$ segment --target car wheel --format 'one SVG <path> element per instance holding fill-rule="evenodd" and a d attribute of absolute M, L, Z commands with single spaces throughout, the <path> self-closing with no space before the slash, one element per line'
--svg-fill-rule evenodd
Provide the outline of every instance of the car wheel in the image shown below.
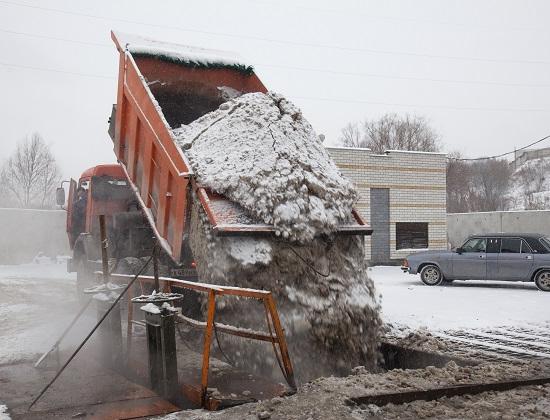
<path fill-rule="evenodd" d="M 537 274 L 535 278 L 535 283 L 538 289 L 542 291 L 549 292 L 550 292 L 550 270 L 543 270 L 538 273 Z"/>
<path fill-rule="evenodd" d="M 435 286 L 441 284 L 443 280 L 443 276 L 438 266 L 432 264 L 428 264 L 423 267 L 420 272 L 420 276 L 423 283 L 430 286 Z"/>

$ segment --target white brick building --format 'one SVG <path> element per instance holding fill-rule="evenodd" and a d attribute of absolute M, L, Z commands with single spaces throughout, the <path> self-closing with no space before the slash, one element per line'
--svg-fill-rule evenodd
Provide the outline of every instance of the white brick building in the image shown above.
<path fill-rule="evenodd" d="M 328 151 L 342 172 L 353 181 L 359 193 L 357 209 L 366 219 L 374 230 L 373 237 L 367 237 L 366 244 L 367 257 L 373 264 L 402 259 L 415 250 L 426 248 L 435 249 L 447 249 L 446 222 L 446 155 L 442 153 L 399 151 L 389 151 L 382 155 L 374 154 L 368 149 L 335 147 L 327 147 Z"/>

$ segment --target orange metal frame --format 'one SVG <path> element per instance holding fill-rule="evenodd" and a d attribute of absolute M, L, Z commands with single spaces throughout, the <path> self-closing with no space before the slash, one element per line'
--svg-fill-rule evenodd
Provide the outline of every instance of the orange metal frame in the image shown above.
<path fill-rule="evenodd" d="M 207 311 L 207 317 L 206 322 L 196 320 L 180 315 L 180 320 L 205 329 L 205 334 L 202 358 L 201 381 L 201 401 L 204 408 L 209 406 L 207 399 L 208 377 L 210 358 L 210 351 L 214 330 L 224 333 L 250 339 L 271 342 L 282 372 L 289 386 L 295 391 L 296 387 L 292 365 L 283 330 L 278 314 L 273 296 L 271 291 L 215 285 L 187 281 L 165 277 L 159 277 L 164 292 L 172 292 L 172 287 L 183 288 L 208 294 Z M 245 330 L 226 325 L 219 325 L 214 323 L 215 307 L 215 301 L 218 296 L 230 296 L 252 298 L 263 302 L 266 313 L 266 322 L 270 333 Z M 144 284 L 153 285 L 155 280 L 153 276 L 141 275 L 137 279 L 142 289 Z M 128 326 L 132 324 L 133 318 L 132 293 L 129 289 L 128 310 Z M 110 274 L 113 279 L 127 280 L 133 278 L 133 275 L 117 274 Z M 131 349 L 132 328 L 128 327 L 127 332 L 127 347 L 129 353 Z"/>

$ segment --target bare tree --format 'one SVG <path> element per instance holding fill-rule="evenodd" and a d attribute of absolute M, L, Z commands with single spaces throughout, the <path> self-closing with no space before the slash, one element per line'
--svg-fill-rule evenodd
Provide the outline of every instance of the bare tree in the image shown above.
<path fill-rule="evenodd" d="M 453 213 L 471 212 L 472 186 L 472 175 L 471 167 L 465 162 L 459 159 L 463 156 L 457 151 L 449 153 L 448 158 L 446 172 L 447 190 L 447 212 Z"/>
<path fill-rule="evenodd" d="M 341 135 L 340 140 L 346 147 L 365 147 L 364 136 L 358 123 L 348 123 L 341 131 Z"/>
<path fill-rule="evenodd" d="M 439 150 L 440 146 L 440 141 L 439 136 L 429 125 L 423 117 L 406 115 L 402 116 L 395 114 L 387 114 L 377 120 L 366 120 L 361 126 L 351 123 L 342 129 L 340 140 L 345 146 L 352 147 L 364 147 L 369 148 L 376 153 L 383 153 L 387 150 L 405 150 L 435 152 Z"/>
<path fill-rule="evenodd" d="M 510 208 L 511 200 L 508 194 L 512 186 L 512 176 L 513 172 L 509 164 L 506 160 L 489 159 L 472 162 L 462 161 L 458 152 L 450 153 L 447 165 L 447 211 L 451 213 L 506 210 Z"/>
<path fill-rule="evenodd" d="M 9 192 L 18 206 L 26 208 L 42 208 L 49 207 L 53 202 L 55 189 L 60 179 L 59 169 L 48 146 L 37 132 L 19 142 L 14 153 L 4 164 L 0 173 L 0 182 L 5 190 Z"/>

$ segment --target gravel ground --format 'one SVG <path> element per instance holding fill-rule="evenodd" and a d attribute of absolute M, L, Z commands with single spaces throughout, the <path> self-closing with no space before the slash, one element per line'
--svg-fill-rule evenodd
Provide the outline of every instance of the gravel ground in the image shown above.
<path fill-rule="evenodd" d="M 518 389 L 504 393 L 487 393 L 476 396 L 469 396 L 446 398 L 431 402 L 417 401 L 409 404 L 397 405 L 390 404 L 383 407 L 354 405 L 349 403 L 349 398 L 399 391 L 421 390 L 432 387 L 456 384 L 467 384 L 544 375 L 545 372 L 550 375 L 550 367 L 539 363 L 507 364 L 485 364 L 469 367 L 460 367 L 450 361 L 444 368 L 429 367 L 425 369 L 413 370 L 393 370 L 383 374 L 366 373 L 361 367 L 355 369 L 355 374 L 344 378 L 329 377 L 315 380 L 301 387 L 295 395 L 241 406 L 214 413 L 203 411 L 186 411 L 166 416 L 163 420 L 184 419 L 260 419 L 264 418 L 289 420 L 296 419 L 338 418 L 343 419 L 378 418 L 470 418 L 475 415 L 485 418 L 498 418 L 515 412 L 518 419 L 518 413 L 530 413 L 529 418 L 546 418 L 550 405 L 550 386 L 535 386 Z"/>

